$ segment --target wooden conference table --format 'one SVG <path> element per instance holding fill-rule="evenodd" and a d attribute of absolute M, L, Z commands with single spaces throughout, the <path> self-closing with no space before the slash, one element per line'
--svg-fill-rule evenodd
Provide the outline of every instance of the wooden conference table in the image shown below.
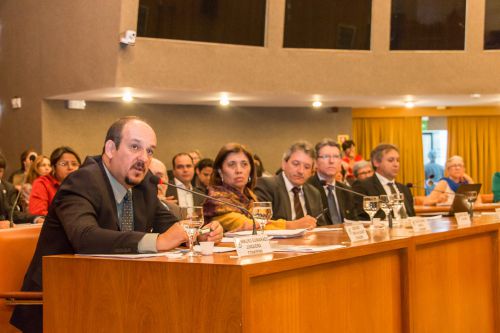
<path fill-rule="evenodd" d="M 416 215 L 420 215 L 423 216 L 427 215 L 446 214 L 450 211 L 450 206 L 436 206 L 438 205 L 431 206 L 419 205 L 415 205 L 414 207 Z M 498 203 L 483 203 L 474 205 L 474 212 L 493 212 L 496 208 L 500 208 L 500 202 Z"/>
<path fill-rule="evenodd" d="M 398 235 L 377 235 L 379 239 L 350 244 L 344 231 L 311 232 L 298 239 L 279 240 L 279 244 L 347 244 L 346 248 L 317 253 L 277 253 L 236 259 L 231 257 L 236 252 L 186 259 L 151 258 L 135 260 L 94 258 L 65 255 L 44 258 L 44 327 L 46 332 L 319 332 L 500 332 L 499 283 L 499 238 L 500 220 L 491 215 L 474 218 L 473 226 L 457 228 L 453 218 L 443 218 L 431 221 L 432 231 L 418 234 L 398 229 Z"/>

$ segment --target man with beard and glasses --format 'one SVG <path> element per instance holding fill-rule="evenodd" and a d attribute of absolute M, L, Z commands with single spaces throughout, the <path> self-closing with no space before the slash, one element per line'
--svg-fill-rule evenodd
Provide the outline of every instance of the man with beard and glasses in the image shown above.
<path fill-rule="evenodd" d="M 147 253 L 170 250 L 187 241 L 187 234 L 177 222 L 177 218 L 164 207 L 157 197 L 157 186 L 148 170 L 157 141 L 154 130 L 145 122 L 135 117 L 128 117 L 117 120 L 109 129 L 104 144 L 102 156 L 88 157 L 80 169 L 70 174 L 61 185 L 51 205 L 40 235 L 34 256 L 26 274 L 22 291 L 40 291 L 42 287 L 42 257 L 47 255 L 80 253 L 87 254 Z M 42 332 L 42 306 L 17 306 L 11 319 L 11 323 L 25 332 Z M 219 223 L 215 221 L 203 227 L 210 228 L 211 232 L 199 237 L 200 240 L 219 241 L 222 237 L 222 229 Z"/>

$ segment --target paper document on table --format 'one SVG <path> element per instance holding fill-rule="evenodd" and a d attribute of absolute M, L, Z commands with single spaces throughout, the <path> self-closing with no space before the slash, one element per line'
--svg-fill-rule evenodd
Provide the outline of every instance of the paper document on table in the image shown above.
<path fill-rule="evenodd" d="M 305 233 L 307 229 L 281 229 L 279 230 L 266 230 L 265 229 L 264 234 L 268 236 L 272 236 L 274 238 L 290 238 L 302 236 Z M 248 230 L 248 231 L 229 232 L 225 233 L 226 238 L 227 237 L 239 237 L 252 235 L 252 231 Z"/>
<path fill-rule="evenodd" d="M 307 245 L 278 245 L 277 247 L 273 247 L 273 251 L 276 252 L 301 252 L 312 253 L 338 249 L 347 247 L 344 245 L 336 244 L 338 245 L 315 246 Z"/>
<path fill-rule="evenodd" d="M 234 247 L 224 247 L 216 246 L 212 249 L 214 249 L 213 253 L 223 253 L 227 252 L 236 251 L 236 248 Z M 201 252 L 201 248 L 200 245 L 196 245 L 195 244 L 194 249 L 196 252 Z"/>
<path fill-rule="evenodd" d="M 171 259 L 175 259 L 180 258 L 184 255 L 179 251 L 174 251 L 176 252 L 163 252 L 155 253 L 133 254 L 76 254 L 77 256 L 96 257 L 106 258 L 129 259 L 137 259 L 155 257 L 166 257 Z"/>
<path fill-rule="evenodd" d="M 311 230 L 311 231 L 315 232 L 319 232 L 336 231 L 341 231 L 344 229 L 341 227 L 326 228 L 324 227 L 318 227 Z"/>

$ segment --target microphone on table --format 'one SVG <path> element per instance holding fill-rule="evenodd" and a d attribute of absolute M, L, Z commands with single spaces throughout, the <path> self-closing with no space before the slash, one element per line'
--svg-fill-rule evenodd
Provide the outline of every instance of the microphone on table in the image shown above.
<path fill-rule="evenodd" d="M 17 205 L 22 191 L 25 184 L 27 180 L 26 173 L 23 175 L 23 179 L 20 185 L 20 189 L 18 192 L 14 202 L 11 209 L 10 213 L 9 226 L 10 228 L 14 227 L 13 217 L 15 209 Z M 36 157 L 36 155 L 32 154 L 28 157 L 32 164 L 35 161 Z"/>
<path fill-rule="evenodd" d="M 256 235 L 257 233 L 256 227 L 256 223 L 254 218 L 250 211 L 243 207 L 221 199 L 215 198 L 211 196 L 198 192 L 179 186 L 175 184 L 167 183 L 163 183 L 162 179 L 154 175 L 150 176 L 150 182 L 155 185 L 159 185 L 164 184 L 202 197 L 236 208 L 243 212 L 244 214 L 249 216 L 252 221 L 252 235 Z"/>
<path fill-rule="evenodd" d="M 461 197 L 466 196 L 462 193 L 459 193 L 447 191 L 437 190 L 438 189 L 433 189 L 433 191 L 439 192 L 439 193 L 452 195 L 463 196 Z M 426 188 L 421 186 L 416 185 L 413 183 L 408 183 L 405 185 L 409 188 L 413 188 L 424 189 Z"/>
<path fill-rule="evenodd" d="M 365 197 L 368 195 L 358 192 L 354 191 L 350 189 L 339 186 L 338 186 L 335 184 L 327 184 L 326 181 L 322 180 L 320 182 L 322 186 L 332 186 L 334 190 L 339 189 L 339 190 L 351 193 L 356 195 L 358 196 Z"/>

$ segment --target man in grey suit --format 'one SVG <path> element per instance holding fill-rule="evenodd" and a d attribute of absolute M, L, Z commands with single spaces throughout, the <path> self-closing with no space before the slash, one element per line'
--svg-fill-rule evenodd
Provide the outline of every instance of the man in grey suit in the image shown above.
<path fill-rule="evenodd" d="M 316 187 L 321 195 L 323 206 L 328 209 L 324 216 L 325 223 L 329 225 L 342 223 L 345 218 L 354 219 L 354 212 L 353 199 L 348 187 L 344 184 L 335 180 L 335 176 L 341 169 L 341 160 L 340 145 L 331 139 L 326 138 L 315 145 L 316 159 L 316 163 L 317 167 L 316 174 L 309 178 L 308 183 Z"/>
<path fill-rule="evenodd" d="M 178 153 L 172 158 L 173 176 L 172 184 L 184 188 L 197 192 L 201 192 L 201 191 L 193 187 L 192 182 L 195 172 L 195 166 L 192 157 L 187 153 Z M 168 200 L 173 202 L 177 201 L 178 206 L 182 207 L 197 206 L 202 206 L 205 199 L 201 196 L 169 186 L 166 192 L 166 196 Z"/>
<path fill-rule="evenodd" d="M 299 141 L 291 145 L 291 146 L 284 154 L 282 162 L 282 168 L 283 172 L 273 177 L 263 177 L 258 179 L 255 189 L 255 193 L 260 201 L 265 201 L 272 202 L 273 214 L 273 219 L 284 219 L 290 221 L 295 220 L 300 223 L 306 222 L 311 229 L 317 224 L 325 224 L 322 215 L 323 210 L 320 192 L 313 186 L 306 183 L 307 179 L 311 176 L 314 164 L 315 154 L 310 143 L 303 141 Z"/>

